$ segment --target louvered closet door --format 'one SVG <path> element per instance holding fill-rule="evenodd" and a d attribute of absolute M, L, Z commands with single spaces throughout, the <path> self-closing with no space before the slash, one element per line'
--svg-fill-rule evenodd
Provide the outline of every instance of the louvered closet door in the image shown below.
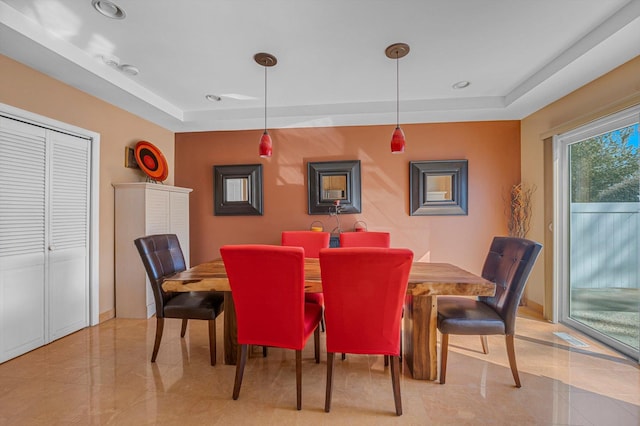
<path fill-rule="evenodd" d="M 89 325 L 89 293 L 88 289 L 89 263 L 88 251 L 89 235 L 89 203 L 90 183 L 89 179 L 90 145 L 88 140 L 50 130 L 49 149 L 50 147 L 49 230 L 48 250 L 49 254 L 48 283 L 49 308 L 48 317 L 49 340 L 55 340 Z"/>
<path fill-rule="evenodd" d="M 6 118 L 0 116 L 0 363 L 45 344 L 45 292 L 44 288 L 45 276 L 45 180 L 46 162 L 45 141 L 46 131 L 41 128 Z"/>

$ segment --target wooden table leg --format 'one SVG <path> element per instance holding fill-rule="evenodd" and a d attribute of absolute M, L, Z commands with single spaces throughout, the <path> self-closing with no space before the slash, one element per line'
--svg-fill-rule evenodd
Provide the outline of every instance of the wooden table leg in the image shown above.
<path fill-rule="evenodd" d="M 224 297 L 224 358 L 225 364 L 235 365 L 237 361 L 237 329 L 235 307 L 231 292 L 225 292 Z"/>
<path fill-rule="evenodd" d="M 414 296 L 408 295 L 405 302 L 404 319 L 404 357 L 408 367 L 414 379 L 431 380 L 436 380 L 437 376 L 437 300 L 436 296 Z"/>

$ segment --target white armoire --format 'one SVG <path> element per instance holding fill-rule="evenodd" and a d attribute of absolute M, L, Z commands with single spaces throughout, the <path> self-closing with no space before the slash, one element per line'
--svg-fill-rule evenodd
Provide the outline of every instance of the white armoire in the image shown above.
<path fill-rule="evenodd" d="M 88 326 L 90 321 L 90 284 L 91 152 L 91 140 L 64 132 L 0 115 L 0 363 Z"/>
<path fill-rule="evenodd" d="M 189 195 L 192 189 L 152 183 L 129 183 L 113 184 L 115 191 L 115 265 L 116 269 L 115 284 L 116 316 L 122 318 L 148 318 L 155 313 L 155 300 L 141 259 L 134 244 L 135 239 L 147 235 L 171 233 L 177 235 L 188 267 L 189 263 Z"/>

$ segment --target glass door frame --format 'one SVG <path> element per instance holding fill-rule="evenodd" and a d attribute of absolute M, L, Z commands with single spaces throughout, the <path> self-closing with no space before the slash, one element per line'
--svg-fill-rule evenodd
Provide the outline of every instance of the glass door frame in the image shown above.
<path fill-rule="evenodd" d="M 553 198 L 554 206 L 553 229 L 554 256 L 553 269 L 553 286 L 554 292 L 552 314 L 552 321 L 564 323 L 577 330 L 602 342 L 620 352 L 640 362 L 640 351 L 629 351 L 629 347 L 599 331 L 585 325 L 569 317 L 570 309 L 570 282 L 569 269 L 570 231 L 569 227 L 570 219 L 570 205 L 571 195 L 570 190 L 569 149 L 571 145 L 594 136 L 599 135 L 638 123 L 640 116 L 640 104 L 594 121 L 571 131 L 553 137 L 553 181 L 554 191 Z"/>

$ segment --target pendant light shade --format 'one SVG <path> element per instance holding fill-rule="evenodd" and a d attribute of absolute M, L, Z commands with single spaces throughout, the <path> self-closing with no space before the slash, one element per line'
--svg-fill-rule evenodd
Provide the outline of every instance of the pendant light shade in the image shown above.
<path fill-rule="evenodd" d="M 391 153 L 403 153 L 405 149 L 405 143 L 406 145 L 405 136 L 403 131 L 398 125 L 394 131 L 392 136 L 391 145 Z"/>
<path fill-rule="evenodd" d="M 272 141 L 270 136 L 266 129 L 265 130 L 260 140 L 259 149 L 259 153 L 260 157 L 267 158 L 272 156 Z"/>
<path fill-rule="evenodd" d="M 265 97 L 264 95 L 265 106 L 264 131 L 260 140 L 259 149 L 259 153 L 260 157 L 267 158 L 272 156 L 273 147 L 272 146 L 272 140 L 267 130 L 267 68 L 277 65 L 277 59 L 272 55 L 268 53 L 258 53 L 254 55 L 254 60 L 260 65 L 264 67 L 264 89 Z"/>
<path fill-rule="evenodd" d="M 393 133 L 391 143 L 391 153 L 403 153 L 405 149 L 406 143 L 404 132 L 402 130 L 399 125 L 399 59 L 407 55 L 410 49 L 407 43 L 395 43 L 386 48 L 385 53 L 388 58 L 396 60 L 396 92 L 397 96 L 396 100 L 397 114 L 396 127 Z"/>

